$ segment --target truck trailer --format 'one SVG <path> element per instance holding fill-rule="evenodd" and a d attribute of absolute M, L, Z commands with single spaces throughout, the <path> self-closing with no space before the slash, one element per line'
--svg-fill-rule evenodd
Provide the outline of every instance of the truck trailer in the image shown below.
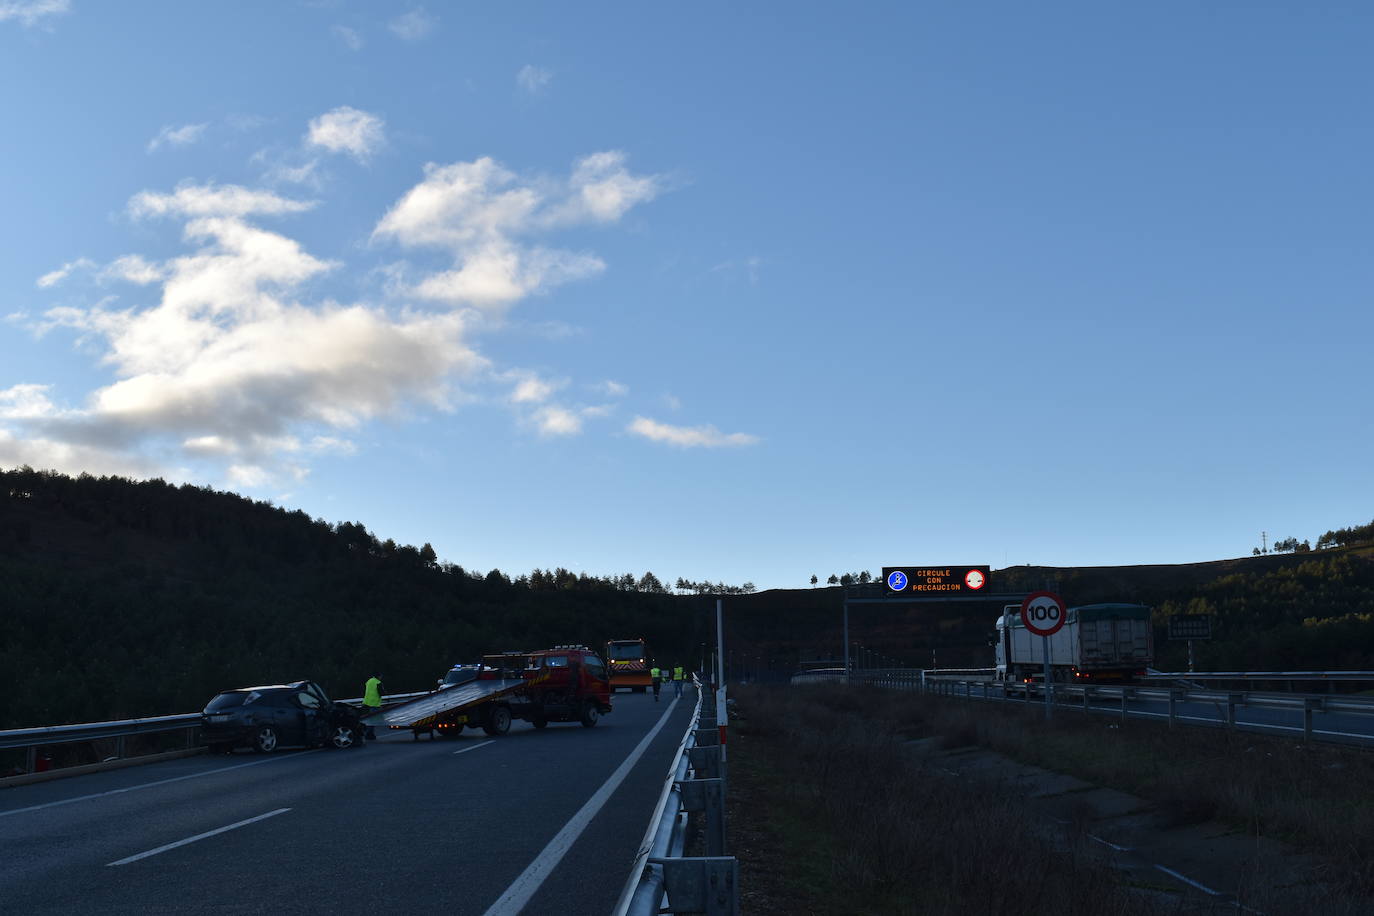
<path fill-rule="evenodd" d="M 445 737 L 460 735 L 464 728 L 480 728 L 493 737 L 506 734 L 513 720 L 524 720 L 541 729 L 551 722 L 577 722 L 588 728 L 595 726 L 600 716 L 612 712 L 610 682 L 604 661 L 588 647 L 567 645 L 534 652 L 513 652 L 484 656 L 474 676 L 385 709 L 363 719 L 363 725 L 411 730 L 417 739 L 423 733 Z"/>
<path fill-rule="evenodd" d="M 1043 637 L 1031 633 L 1022 622 L 1019 605 L 1007 605 L 996 622 L 995 663 L 997 680 L 1026 682 L 1044 679 L 1044 642 L 1048 640 L 1051 677 L 1055 681 L 1125 680 L 1144 674 L 1153 660 L 1153 639 L 1150 608 L 1142 605 L 1121 603 L 1103 603 L 1068 608 L 1064 625 L 1053 636 Z"/>

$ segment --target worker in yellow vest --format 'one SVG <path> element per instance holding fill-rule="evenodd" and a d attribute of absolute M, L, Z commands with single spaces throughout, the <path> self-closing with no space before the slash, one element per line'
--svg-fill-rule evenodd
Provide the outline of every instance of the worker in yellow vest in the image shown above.
<path fill-rule="evenodd" d="M 659 667 L 655 666 L 651 668 L 652 687 L 655 701 L 658 703 L 661 686 L 661 671 Z"/>
<path fill-rule="evenodd" d="M 682 697 L 682 688 L 684 680 L 684 668 L 680 665 L 674 667 L 673 677 L 677 697 Z"/>
<path fill-rule="evenodd" d="M 382 703 L 381 697 L 382 689 L 382 683 L 380 678 L 375 674 L 366 681 L 363 700 L 363 714 L 364 718 L 380 711 Z M 368 725 L 366 729 L 366 738 L 376 740 L 374 726 Z"/>

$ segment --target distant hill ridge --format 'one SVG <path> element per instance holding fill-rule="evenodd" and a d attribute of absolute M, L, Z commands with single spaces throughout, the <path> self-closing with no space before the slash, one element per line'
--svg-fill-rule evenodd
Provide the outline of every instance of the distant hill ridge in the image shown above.
<path fill-rule="evenodd" d="M 75 477 L 23 468 L 0 472 L 0 669 L 12 673 L 10 700 L 0 708 L 0 728 L 189 711 L 221 688 L 310 675 L 340 695 L 357 695 L 365 678 L 379 668 L 390 690 L 424 690 L 451 663 L 498 650 L 643 635 L 665 663 L 696 664 L 715 640 L 712 598 L 671 595 L 653 574 L 594 577 L 558 568 L 512 578 L 495 569 L 481 576 L 438 561 L 432 549 L 380 541 L 360 523 L 328 523 L 231 493 L 114 477 Z M 1174 613 L 1214 613 L 1218 639 L 1198 649 L 1205 667 L 1374 667 L 1374 545 L 1360 545 L 1190 564 L 1076 568 L 1016 567 L 992 571 L 989 592 L 1031 591 L 1053 583 L 1071 604 L 1135 600 L 1154 606 L 1159 619 Z M 739 675 L 785 677 L 804 659 L 842 654 L 840 588 L 818 587 L 726 596 L 728 658 Z M 995 606 L 929 604 L 857 609 L 851 615 L 851 640 L 883 656 L 914 665 L 985 665 Z M 1184 648 L 1165 642 L 1162 626 L 1156 638 L 1162 667 L 1178 663 Z M 1373 525 L 1340 530 L 1338 544 L 1355 540 Z"/>

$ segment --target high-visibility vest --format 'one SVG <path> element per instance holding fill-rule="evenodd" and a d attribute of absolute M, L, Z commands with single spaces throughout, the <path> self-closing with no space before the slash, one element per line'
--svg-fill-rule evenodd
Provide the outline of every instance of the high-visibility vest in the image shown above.
<path fill-rule="evenodd" d="M 380 707 L 382 704 L 379 689 L 382 681 L 375 677 L 371 677 L 366 681 L 363 705 L 371 707 Z"/>
<path fill-rule="evenodd" d="M 651 677 L 656 680 L 660 679 L 661 673 L 659 667 L 652 667 L 651 670 Z"/>
<path fill-rule="evenodd" d="M 679 681 L 684 679 L 684 670 L 682 666 L 677 666 L 674 670 L 674 679 Z"/>

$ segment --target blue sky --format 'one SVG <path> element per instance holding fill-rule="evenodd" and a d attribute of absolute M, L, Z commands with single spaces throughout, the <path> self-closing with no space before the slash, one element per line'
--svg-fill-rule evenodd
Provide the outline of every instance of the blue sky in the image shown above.
<path fill-rule="evenodd" d="M 435 550 L 450 563 L 517 574 L 541 567 L 801 588 L 810 576 L 924 563 L 1099 565 L 1188 562 L 1248 555 L 1261 536 L 1306 538 L 1374 517 L 1374 410 L 1371 383 L 1374 11 L 1352 4 L 607 4 L 215 3 L 0 0 L 0 463 L 186 481 L 231 490 Z"/>

